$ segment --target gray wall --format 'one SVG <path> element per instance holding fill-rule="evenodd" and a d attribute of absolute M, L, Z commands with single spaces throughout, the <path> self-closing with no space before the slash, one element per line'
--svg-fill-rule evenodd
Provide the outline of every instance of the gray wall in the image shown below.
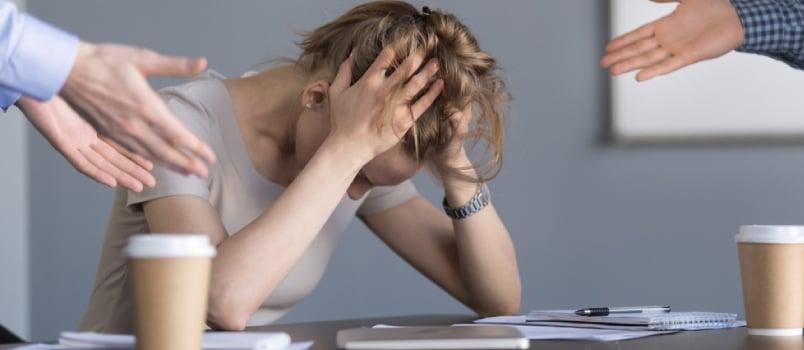
<path fill-rule="evenodd" d="M 3 169 L 0 173 L 0 191 L 3 199 L 0 203 L 0 236 L 3 242 L 0 246 L 0 323 L 19 336 L 27 336 L 29 331 L 29 275 L 28 242 L 27 159 L 26 155 L 27 143 L 26 121 L 19 109 L 11 108 L 8 112 L 0 114 L 0 158 L 3 164 Z"/>
<path fill-rule="evenodd" d="M 0 157 L 4 165 L 4 171 L 0 171 L 0 192 L 4 199 L 0 204 L 0 236 L 4 241 L 0 245 L 0 313 L 0 323 L 19 336 L 27 337 L 29 332 L 29 284 L 28 233 L 27 146 L 26 120 L 19 110 L 12 107 L 0 116 Z M 13 2 L 21 9 L 25 9 L 25 0 L 17 0 Z"/>
<path fill-rule="evenodd" d="M 471 26 L 485 48 L 497 55 L 510 78 L 510 87 L 516 99 L 511 113 L 505 170 L 493 184 L 495 204 L 508 225 L 517 246 L 524 287 L 523 310 L 589 305 L 670 303 L 676 308 L 742 312 L 736 253 L 732 238 L 738 225 L 746 223 L 794 224 L 803 222 L 804 194 L 804 153 L 800 147 L 783 146 L 749 147 L 620 147 L 604 141 L 607 113 L 607 74 L 596 66 L 607 36 L 607 2 L 588 0 L 516 1 L 430 1 L 428 5 L 452 10 Z M 352 1 L 267 2 L 263 1 L 30 1 L 30 11 L 91 41 L 119 41 L 173 53 L 207 55 L 213 67 L 231 77 L 263 58 L 295 54 L 293 30 L 313 28 L 353 5 Z M 87 302 L 112 193 L 75 174 L 39 137 L 30 137 L 30 196 L 32 328 L 35 339 L 52 339 L 59 330 L 74 328 Z M 467 312 L 407 266 L 356 222 L 342 243 L 321 285 L 310 298 L 295 308 L 285 321 L 433 312 Z M 441 194 L 426 175 L 416 181 L 432 200 L 438 200 Z"/>

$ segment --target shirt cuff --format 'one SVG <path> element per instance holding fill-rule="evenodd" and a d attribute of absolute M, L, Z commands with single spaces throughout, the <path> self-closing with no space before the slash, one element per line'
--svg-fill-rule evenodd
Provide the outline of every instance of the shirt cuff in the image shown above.
<path fill-rule="evenodd" d="M 744 35 L 744 43 L 736 50 L 746 52 L 768 54 L 788 52 L 797 48 L 801 43 L 796 42 L 801 34 L 795 23 L 800 22 L 800 10 L 793 8 L 794 5 L 784 1 L 762 0 L 731 0 L 740 20 Z"/>
<path fill-rule="evenodd" d="M 8 89 L 0 87 L 0 107 L 5 111 L 14 104 L 20 98 L 21 94 L 13 90 Z"/>
<path fill-rule="evenodd" d="M 3 68 L 3 81 L 7 83 L 13 82 L 13 86 L 5 86 L 24 95 L 29 96 L 41 101 L 47 100 L 58 92 L 64 84 L 75 61 L 80 41 L 77 37 L 26 14 L 21 14 L 22 33 L 18 43 L 8 62 L 8 66 Z"/>

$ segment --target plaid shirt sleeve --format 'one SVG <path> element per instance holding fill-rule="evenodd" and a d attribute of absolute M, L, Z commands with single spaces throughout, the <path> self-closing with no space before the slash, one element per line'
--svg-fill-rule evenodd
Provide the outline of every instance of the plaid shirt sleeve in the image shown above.
<path fill-rule="evenodd" d="M 804 0 L 731 0 L 741 22 L 744 34 L 744 41 L 742 46 L 737 49 L 738 51 L 761 54 L 783 61 L 795 68 L 804 69 Z"/>

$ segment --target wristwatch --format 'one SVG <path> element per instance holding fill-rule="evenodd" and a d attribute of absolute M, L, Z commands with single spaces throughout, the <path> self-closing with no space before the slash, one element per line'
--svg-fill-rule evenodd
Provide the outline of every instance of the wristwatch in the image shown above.
<path fill-rule="evenodd" d="M 445 211 L 446 215 L 453 219 L 464 219 L 480 211 L 488 205 L 490 201 L 490 194 L 488 188 L 484 182 L 480 187 L 477 193 L 463 206 L 455 208 L 449 206 L 445 197 L 442 204 Z"/>

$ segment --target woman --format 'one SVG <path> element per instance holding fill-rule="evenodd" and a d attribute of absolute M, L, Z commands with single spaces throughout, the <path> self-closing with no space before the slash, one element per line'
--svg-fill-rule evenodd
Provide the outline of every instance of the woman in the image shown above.
<path fill-rule="evenodd" d="M 213 263 L 208 320 L 214 328 L 234 330 L 275 321 L 316 286 L 339 237 L 355 215 L 400 256 L 457 299 L 481 315 L 512 314 L 519 308 L 520 284 L 514 249 L 508 233 L 490 202 L 483 181 L 496 174 L 500 166 L 502 139 L 502 110 L 507 98 L 492 57 L 480 49 L 468 29 L 451 15 L 426 9 L 421 13 L 407 3 L 395 2 L 372 2 L 354 8 L 340 17 L 304 36 L 301 55 L 294 63 L 242 78 L 224 80 L 214 75 L 162 92 L 169 106 L 197 135 L 212 145 L 220 160 L 204 180 L 155 169 L 158 186 L 139 193 L 119 191 L 112 212 L 92 298 L 81 329 L 105 332 L 131 332 L 132 302 L 121 249 L 130 235 L 143 232 L 206 232 L 219 250 Z M 425 165 L 443 182 L 448 216 L 418 195 L 409 179 Z M 490 155 L 485 176 L 475 171 L 464 147 L 465 136 L 487 140 Z"/>

